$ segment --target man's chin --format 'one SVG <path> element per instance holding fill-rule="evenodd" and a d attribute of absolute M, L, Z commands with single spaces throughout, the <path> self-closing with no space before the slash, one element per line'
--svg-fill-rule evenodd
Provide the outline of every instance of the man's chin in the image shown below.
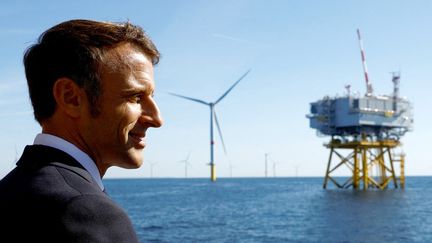
<path fill-rule="evenodd" d="M 126 169 L 135 169 L 140 168 L 143 164 L 143 158 L 141 157 L 137 158 L 128 158 L 127 160 L 123 160 L 123 163 L 119 164 L 119 167 Z"/>
<path fill-rule="evenodd" d="M 140 168 L 143 164 L 143 162 L 141 161 L 137 162 L 136 162 L 129 164 L 128 165 L 128 169 L 136 169 Z"/>
<path fill-rule="evenodd" d="M 125 169 L 136 169 L 140 168 L 142 164 L 140 165 L 134 165 L 128 164 L 126 165 L 118 165 L 118 167 Z"/>

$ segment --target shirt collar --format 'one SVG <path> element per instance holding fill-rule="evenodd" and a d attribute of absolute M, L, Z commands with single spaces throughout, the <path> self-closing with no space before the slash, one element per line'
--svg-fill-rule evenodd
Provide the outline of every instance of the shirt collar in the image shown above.
<path fill-rule="evenodd" d="M 59 137 L 52 135 L 44 133 L 39 133 L 36 137 L 34 141 L 34 145 L 43 145 L 55 148 L 60 150 L 70 155 L 82 165 L 90 174 L 94 180 L 103 192 L 104 188 L 100 174 L 98 169 L 94 161 L 85 153 L 78 148 L 73 144 Z"/>

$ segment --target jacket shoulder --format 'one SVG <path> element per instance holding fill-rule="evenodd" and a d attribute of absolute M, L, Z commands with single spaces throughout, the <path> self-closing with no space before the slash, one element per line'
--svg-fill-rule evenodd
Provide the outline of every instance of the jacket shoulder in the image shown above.
<path fill-rule="evenodd" d="M 130 220 L 126 213 L 110 199 L 108 197 L 99 195 L 83 195 L 72 198 L 67 205 L 63 214 L 62 223 L 66 230 L 67 238 L 75 242 L 138 242 L 138 240 Z"/>

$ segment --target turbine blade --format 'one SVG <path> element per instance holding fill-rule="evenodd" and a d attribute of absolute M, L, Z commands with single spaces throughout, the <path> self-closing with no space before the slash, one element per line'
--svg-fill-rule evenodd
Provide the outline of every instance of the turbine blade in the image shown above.
<path fill-rule="evenodd" d="M 175 96 L 185 99 L 193 101 L 207 105 L 209 105 L 209 103 L 205 102 L 205 101 L 189 97 L 173 93 L 169 92 L 168 93 L 170 94 L 174 96 Z"/>
<path fill-rule="evenodd" d="M 252 70 L 250 69 L 238 79 L 224 94 L 215 102 L 214 103 L 215 105 L 223 99 L 237 84 Z"/>
<path fill-rule="evenodd" d="M 216 113 L 214 110 L 214 114 L 216 125 L 218 130 L 219 136 L 220 136 L 224 151 L 225 155 L 227 155 L 227 153 L 225 145 L 222 134 L 219 124 Z"/>

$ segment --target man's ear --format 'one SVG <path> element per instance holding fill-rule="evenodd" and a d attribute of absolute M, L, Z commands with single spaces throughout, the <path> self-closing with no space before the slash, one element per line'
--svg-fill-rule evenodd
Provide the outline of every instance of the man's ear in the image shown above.
<path fill-rule="evenodd" d="M 60 78 L 56 80 L 53 89 L 53 94 L 57 104 L 57 109 L 61 109 L 65 113 L 74 118 L 78 118 L 81 114 L 85 105 L 85 91 L 78 86 L 72 79 L 68 78 Z"/>

